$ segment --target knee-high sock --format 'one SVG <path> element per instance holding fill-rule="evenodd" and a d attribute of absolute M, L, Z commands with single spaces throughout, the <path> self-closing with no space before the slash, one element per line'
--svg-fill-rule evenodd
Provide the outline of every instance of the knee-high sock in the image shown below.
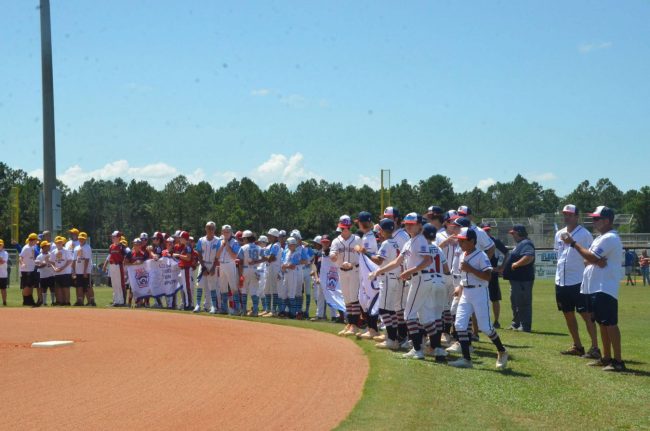
<path fill-rule="evenodd" d="M 368 328 L 378 331 L 378 317 L 380 316 L 374 315 L 369 315 L 367 316 Z"/>
<path fill-rule="evenodd" d="M 388 339 L 395 341 L 398 337 L 397 330 L 397 319 L 396 315 L 394 311 L 389 311 L 384 309 L 380 309 L 379 311 L 382 320 L 386 328 Z"/>
<path fill-rule="evenodd" d="M 447 310 L 443 311 L 443 332 L 449 335 L 451 328 L 453 322 L 452 317 L 450 310 Z"/>
<path fill-rule="evenodd" d="M 305 306 L 305 313 L 307 317 L 309 314 L 310 305 L 311 301 L 311 295 L 306 295 Z"/>
<path fill-rule="evenodd" d="M 359 317 L 361 313 L 361 308 L 359 302 L 355 302 L 346 304 L 346 310 L 348 319 L 348 323 L 353 325 L 358 326 L 359 321 Z"/>
<path fill-rule="evenodd" d="M 228 310 L 228 294 L 226 293 L 221 293 L 221 308 L 222 312 L 227 312 Z"/>
<path fill-rule="evenodd" d="M 217 292 L 216 290 L 212 290 L 210 291 L 211 299 L 211 303 L 212 307 L 217 307 Z"/>
<path fill-rule="evenodd" d="M 264 311 L 272 311 L 272 295 L 270 294 L 266 294 L 264 297 L 266 302 L 265 306 Z"/>
<path fill-rule="evenodd" d="M 463 357 L 468 360 L 471 360 L 470 353 L 470 340 L 469 336 L 468 331 L 457 331 L 459 341 L 461 346 L 462 352 Z"/>
<path fill-rule="evenodd" d="M 404 319 L 404 310 L 398 310 L 396 313 L 397 318 L 398 334 L 400 340 L 406 339 L 408 335 L 408 330 L 406 322 Z"/>
<path fill-rule="evenodd" d="M 246 312 L 247 311 L 248 295 L 249 294 L 243 293 L 241 295 L 241 310 L 242 312 Z"/>
<path fill-rule="evenodd" d="M 413 348 L 418 351 L 420 351 L 422 347 L 422 340 L 421 327 L 417 320 L 408 320 L 407 325 L 409 337 L 413 344 Z"/>
<path fill-rule="evenodd" d="M 254 314 L 258 314 L 259 310 L 259 297 L 256 295 L 252 295 L 252 310 Z"/>
<path fill-rule="evenodd" d="M 441 346 L 442 324 L 442 320 L 438 319 L 425 325 L 425 330 L 430 340 L 430 344 L 432 348 L 440 348 Z"/>
<path fill-rule="evenodd" d="M 506 350 L 501 341 L 496 331 L 493 330 L 491 334 L 488 335 L 491 340 L 494 344 L 499 352 L 503 352 Z"/>
<path fill-rule="evenodd" d="M 196 305 L 200 306 L 203 294 L 203 288 L 199 287 L 197 287 L 196 292 Z"/>
<path fill-rule="evenodd" d="M 279 297 L 277 293 L 273 293 L 275 294 L 272 294 L 272 312 L 277 313 L 279 312 L 279 305 L 280 305 L 279 301 Z"/>

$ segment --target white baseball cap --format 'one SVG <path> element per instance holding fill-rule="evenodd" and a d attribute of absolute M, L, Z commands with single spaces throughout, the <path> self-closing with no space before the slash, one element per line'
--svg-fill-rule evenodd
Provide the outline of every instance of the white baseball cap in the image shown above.
<path fill-rule="evenodd" d="M 277 238 L 280 234 L 279 230 L 275 228 L 271 228 L 267 233 L 267 235 L 273 236 Z"/>
<path fill-rule="evenodd" d="M 140 235 L 140 239 L 148 239 L 148 234 L 146 232 L 142 232 Z"/>
<path fill-rule="evenodd" d="M 242 237 L 245 238 L 253 237 L 254 236 L 252 231 L 248 230 L 246 230 L 242 233 Z"/>
<path fill-rule="evenodd" d="M 302 238 L 300 232 L 297 230 L 293 230 L 290 234 L 290 236 L 298 240 L 302 240 Z"/>
<path fill-rule="evenodd" d="M 287 242 L 288 245 L 297 245 L 297 240 L 293 237 L 289 237 L 286 242 Z"/>
<path fill-rule="evenodd" d="M 562 212 L 565 213 L 574 214 L 578 214 L 578 210 L 576 206 L 572 204 L 568 204 L 564 206 Z"/>
<path fill-rule="evenodd" d="M 321 235 L 317 235 L 313 240 L 313 242 L 317 244 L 321 244 L 322 235 L 321 237 Z"/>
<path fill-rule="evenodd" d="M 221 229 L 222 229 L 223 232 L 223 230 L 232 231 L 232 227 L 231 226 L 226 224 L 227 225 L 223 225 Z"/>
<path fill-rule="evenodd" d="M 286 231 L 284 230 L 280 230 L 278 236 L 282 237 L 286 237 Z"/>
<path fill-rule="evenodd" d="M 261 235 L 258 240 L 258 242 L 268 244 L 269 240 L 268 239 L 265 235 Z"/>

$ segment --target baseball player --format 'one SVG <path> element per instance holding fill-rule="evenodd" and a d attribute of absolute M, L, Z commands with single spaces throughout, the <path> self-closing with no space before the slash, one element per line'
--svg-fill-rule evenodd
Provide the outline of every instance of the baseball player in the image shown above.
<path fill-rule="evenodd" d="M 256 243 L 255 236 L 251 230 L 246 230 L 242 233 L 242 237 L 245 243 L 239 250 L 238 257 L 241 263 L 239 272 L 240 280 L 243 276 L 243 285 L 241 289 L 242 307 L 242 312 L 246 313 L 247 309 L 248 295 L 251 294 L 252 304 L 252 311 L 249 315 L 253 317 L 257 317 L 259 313 L 259 296 L 256 294 L 259 286 L 259 281 L 256 274 L 256 268 L 262 261 L 262 250 Z"/>
<path fill-rule="evenodd" d="M 287 240 L 287 248 L 284 253 L 281 267 L 284 277 L 284 282 L 286 286 L 286 300 L 289 308 L 288 317 L 293 318 L 297 317 L 300 307 L 297 302 L 297 291 L 302 280 L 301 267 L 302 252 L 298 248 L 297 239 L 291 236 Z M 281 305 L 281 316 L 285 307 Z"/>
<path fill-rule="evenodd" d="M 443 311 L 443 343 L 448 345 L 452 343 L 451 332 L 451 328 L 453 323 L 458 302 L 458 298 L 454 296 L 455 287 L 460 285 L 460 277 L 459 260 L 461 251 L 458 245 L 455 235 L 460 231 L 460 227 L 453 222 L 458 216 L 456 210 L 449 210 L 443 216 L 443 224 L 444 228 L 437 231 L 435 243 L 440 247 L 444 254 L 448 265 L 450 266 L 451 274 L 444 274 L 443 277 L 447 291 L 447 304 Z M 452 311 L 452 304 L 454 305 Z"/>
<path fill-rule="evenodd" d="M 73 252 L 75 260 L 73 262 L 73 279 L 75 284 L 77 300 L 75 306 L 84 306 L 84 296 L 87 300 L 86 305 L 92 306 L 96 306 L 94 299 L 94 292 L 91 283 L 91 279 L 92 265 L 91 261 L 92 257 L 92 251 L 90 247 L 87 243 L 87 234 L 81 231 L 78 236 L 79 245 L 74 248 Z"/>
<path fill-rule="evenodd" d="M 190 234 L 186 231 L 181 231 L 179 238 L 181 247 L 180 252 L 174 253 L 174 258 L 178 259 L 179 263 L 178 263 L 181 274 L 181 291 L 183 307 L 184 311 L 193 311 L 192 300 L 193 299 L 192 290 L 193 276 L 192 278 L 193 251 L 189 243 Z"/>
<path fill-rule="evenodd" d="M 269 240 L 269 245 L 267 245 L 264 258 L 267 264 L 264 294 L 266 299 L 266 312 L 261 315 L 264 317 L 278 316 L 279 311 L 279 306 L 278 287 L 281 262 L 281 257 L 282 251 L 278 239 L 280 232 L 277 228 L 272 228 L 266 233 Z"/>
<path fill-rule="evenodd" d="M 218 284 L 220 288 L 222 306 L 221 311 L 224 315 L 228 313 L 228 291 L 232 293 L 235 303 L 239 303 L 239 292 L 238 288 L 239 280 L 236 261 L 238 252 L 240 248 L 239 244 L 232 234 L 232 229 L 230 225 L 223 225 L 221 231 L 222 237 L 219 241 L 217 247 L 217 259 L 219 262 L 219 279 Z M 238 311 L 234 309 L 230 312 L 234 314 Z"/>
<path fill-rule="evenodd" d="M 54 279 L 54 271 L 51 266 L 50 259 L 50 249 L 51 244 L 47 241 L 41 241 L 40 245 L 41 253 L 36 257 L 35 265 L 38 269 L 39 275 L 39 290 L 38 294 L 39 298 L 36 306 L 43 305 L 47 305 L 47 293 L 48 289 L 53 295 L 55 290 Z"/>
<path fill-rule="evenodd" d="M 377 255 L 378 249 L 376 238 L 373 229 L 374 225 L 371 220 L 371 214 L 366 211 L 361 211 L 355 221 L 358 225 L 358 231 L 361 232 L 361 244 L 355 246 L 355 250 L 357 253 L 364 254 L 371 258 Z M 371 340 L 379 336 L 378 323 L 379 315 L 372 315 L 372 309 L 362 309 L 363 315 L 368 325 L 368 329 L 360 334 L 356 334 L 358 338 Z"/>
<path fill-rule="evenodd" d="M 198 286 L 196 290 L 196 304 L 193 312 L 200 312 L 202 295 L 205 290 L 206 296 L 210 295 L 210 300 L 211 306 L 209 310 L 209 314 L 215 314 L 217 310 L 218 300 L 217 301 L 218 278 L 218 265 L 217 252 L 219 240 L 216 236 L 216 224 L 210 220 L 205 226 L 206 235 L 198 239 L 196 250 L 200 267 L 200 271 L 198 277 Z"/>
<path fill-rule="evenodd" d="M 50 252 L 50 261 L 55 274 L 55 292 L 57 299 L 57 304 L 63 306 L 70 306 L 70 289 L 72 285 L 72 280 L 71 276 L 72 272 L 72 265 L 74 258 L 72 251 L 64 247 L 66 243 L 66 239 L 60 235 L 55 238 L 55 244 L 56 248 Z"/>
<path fill-rule="evenodd" d="M 0 238 L 0 293 L 2 297 L 3 306 L 7 306 L 7 294 L 6 290 L 8 286 L 8 267 L 9 257 L 8 253 L 4 248 L 4 241 Z"/>
<path fill-rule="evenodd" d="M 458 208 L 457 213 L 461 218 L 465 218 L 469 220 L 471 229 L 474 230 L 477 236 L 477 243 L 476 245 L 479 250 L 484 251 L 491 259 L 495 252 L 495 245 L 487 233 L 477 226 L 473 221 L 473 214 L 471 208 L 467 206 L 463 205 Z"/>
<path fill-rule="evenodd" d="M 303 319 L 303 313 L 302 308 L 303 302 L 303 292 L 307 293 L 310 288 L 310 272 L 307 273 L 307 280 L 305 280 L 305 266 L 309 271 L 310 267 L 310 262 L 309 253 L 302 241 L 302 237 L 300 231 L 295 229 L 290 232 L 290 237 L 295 238 L 297 243 L 296 252 L 300 254 L 300 264 L 296 269 L 297 285 L 295 297 L 294 299 L 297 310 L 294 314 L 296 319 Z"/>
<path fill-rule="evenodd" d="M 267 300 L 265 292 L 267 269 L 268 265 L 266 261 L 267 253 L 267 247 L 269 243 L 268 237 L 265 235 L 261 235 L 256 242 L 260 249 L 260 262 L 256 268 L 256 276 L 258 280 L 258 289 L 256 295 L 261 298 L 262 306 L 262 312 L 258 314 L 260 316 L 265 315 L 269 309 L 269 304 L 267 304 Z"/>
<path fill-rule="evenodd" d="M 302 269 L 302 279 L 301 283 L 303 287 L 303 291 L 305 296 L 305 309 L 302 311 L 302 297 L 299 298 L 300 309 L 301 318 L 309 318 L 309 310 L 311 301 L 312 289 L 312 263 L 313 263 L 315 254 L 313 248 L 309 247 L 303 242 L 301 237 L 297 239 L 302 248 L 302 257 L 301 261 Z M 296 231 L 300 236 L 300 231 Z"/>
<path fill-rule="evenodd" d="M 585 265 L 583 258 L 575 248 L 564 242 L 562 238 L 568 234 L 584 249 L 589 249 L 593 241 L 592 234 L 579 223 L 579 210 L 575 205 L 569 204 L 564 206 L 562 212 L 564 220 L 566 226 L 556 233 L 554 242 L 557 259 L 555 282 L 556 301 L 559 311 L 563 312 L 567 326 L 573 341 L 572 347 L 560 353 L 567 355 L 575 355 L 598 360 L 601 355 L 597 343 L 597 337 L 595 324 L 587 310 L 587 301 L 588 297 L 580 292 Z M 581 343 L 575 311 L 579 312 L 585 322 L 587 330 L 591 340 L 591 347 L 587 353 Z"/>
<path fill-rule="evenodd" d="M 161 256 L 170 258 L 177 262 L 177 259 L 174 258 L 175 249 L 175 238 L 172 236 L 168 236 L 165 240 L 166 248 L 162 252 Z M 176 309 L 176 291 L 170 295 L 166 295 L 166 307 L 169 309 Z"/>
<path fill-rule="evenodd" d="M 503 369 L 507 366 L 508 354 L 496 331 L 491 325 L 488 283 L 491 277 L 492 267 L 488 255 L 476 247 L 477 237 L 476 231 L 465 226 L 456 237 L 463 252 L 460 259 L 461 286 L 459 287 L 460 299 L 456 316 L 455 325 L 459 340 L 462 353 L 462 357 L 448 364 L 454 367 L 461 368 L 469 368 L 473 367 L 470 355 L 470 338 L 467 330 L 470 317 L 474 312 L 480 330 L 488 336 L 497 348 L 497 354 L 496 369 Z"/>
<path fill-rule="evenodd" d="M 620 238 L 613 225 L 614 217 L 614 211 L 606 206 L 598 206 L 594 212 L 587 215 L 592 218 L 594 227 L 601 235 L 596 238 L 588 249 L 580 245 L 571 233 L 566 232 L 562 237 L 563 241 L 578 252 L 587 263 L 583 275 L 581 287 L 581 293 L 588 295 L 588 309 L 593 320 L 599 324 L 603 348 L 602 357 L 588 364 L 592 366 L 602 366 L 603 371 L 625 371 L 626 368 L 621 356 L 621 336 L 618 324 L 618 294 L 620 286 L 623 246 Z"/>
<path fill-rule="evenodd" d="M 361 240 L 351 232 L 352 222 L 351 218 L 347 214 L 340 217 L 337 230 L 340 230 L 340 234 L 332 243 L 329 256 L 332 263 L 339 268 L 339 280 L 344 298 L 348 324 L 339 334 L 343 336 L 355 336 L 362 331 L 358 325 L 361 312 L 361 307 L 358 299 L 359 289 L 359 256 L 355 249 L 356 245 L 361 245 Z"/>
<path fill-rule="evenodd" d="M 38 287 L 38 275 L 35 264 L 36 254 L 36 245 L 38 241 L 38 235 L 35 233 L 31 233 L 28 237 L 25 245 L 20 252 L 19 257 L 19 263 L 21 275 L 21 286 L 24 306 L 34 306 L 35 304 L 32 294 L 32 290 Z"/>
<path fill-rule="evenodd" d="M 394 220 L 395 226 L 395 230 L 393 234 L 393 238 L 396 242 L 401 250 L 410 238 L 408 234 L 402 226 L 402 219 L 400 211 L 396 207 L 389 206 L 384 211 L 384 217 Z M 401 307 L 396 313 L 398 324 L 398 335 L 402 348 L 409 348 L 408 337 L 408 330 L 404 316 L 404 308 L 406 304 L 407 294 L 406 283 L 402 280 L 400 280 L 401 288 Z"/>
<path fill-rule="evenodd" d="M 125 280 L 126 276 L 123 264 L 127 252 L 125 247 L 121 242 L 121 233 L 118 231 L 114 231 L 111 235 L 111 244 L 109 247 L 109 254 L 108 259 L 104 264 L 103 270 L 106 271 L 107 266 L 113 292 L 113 302 L 109 306 L 116 307 L 121 307 L 125 306 L 125 299 L 126 295 Z"/>

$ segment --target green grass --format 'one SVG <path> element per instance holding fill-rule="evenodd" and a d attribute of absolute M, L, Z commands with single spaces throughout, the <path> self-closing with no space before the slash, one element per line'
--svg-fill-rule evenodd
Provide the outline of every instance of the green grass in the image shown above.
<path fill-rule="evenodd" d="M 650 347 L 647 332 L 650 321 L 650 288 L 636 287 L 621 287 L 619 314 L 624 358 L 630 371 L 626 373 L 606 373 L 597 368 L 587 367 L 584 359 L 561 356 L 558 352 L 571 344 L 562 315 L 555 308 L 554 292 L 551 282 L 539 280 L 534 289 L 533 333 L 518 333 L 503 329 L 498 331 L 513 357 L 506 372 L 496 372 L 494 365 L 496 353 L 492 344 L 483 335 L 474 358 L 474 370 L 461 370 L 433 363 L 429 358 L 425 362 L 400 359 L 400 354 L 378 350 L 369 342 L 354 341 L 365 351 L 370 363 L 370 370 L 361 399 L 347 419 L 338 428 L 344 430 L 373 429 L 506 429 L 510 430 L 551 429 L 650 429 Z M 264 322 L 312 329 L 332 333 L 340 330 L 340 324 L 264 319 Z M 501 323 L 506 324 L 511 317 L 507 289 L 503 289 L 504 297 Z M 98 288 L 98 303 L 101 307 L 110 301 L 110 289 Z M 9 291 L 9 305 L 18 306 L 20 302 L 19 292 L 14 285 Z M 586 342 L 586 334 L 581 323 L 581 335 Z"/>

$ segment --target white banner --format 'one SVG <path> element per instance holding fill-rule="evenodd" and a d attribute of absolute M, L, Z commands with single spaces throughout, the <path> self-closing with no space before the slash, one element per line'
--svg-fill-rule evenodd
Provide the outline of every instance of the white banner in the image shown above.
<path fill-rule="evenodd" d="M 379 282 L 377 279 L 369 280 L 369 274 L 378 269 L 378 265 L 377 265 L 365 255 L 360 255 L 359 266 L 360 287 L 358 296 L 360 304 L 364 311 L 374 316 L 378 314 L 378 306 Z"/>
<path fill-rule="evenodd" d="M 127 266 L 127 272 L 132 292 L 135 299 L 143 298 L 152 296 L 157 297 L 168 295 L 173 295 L 179 289 L 178 280 L 179 269 L 176 261 L 168 257 L 163 257 L 158 260 L 148 260 L 142 265 Z"/>
<path fill-rule="evenodd" d="M 320 284 L 324 294 L 326 302 L 329 306 L 340 311 L 344 312 L 346 311 L 344 298 L 340 287 L 338 269 L 335 265 L 332 265 L 329 256 L 323 256 L 321 260 Z"/>

